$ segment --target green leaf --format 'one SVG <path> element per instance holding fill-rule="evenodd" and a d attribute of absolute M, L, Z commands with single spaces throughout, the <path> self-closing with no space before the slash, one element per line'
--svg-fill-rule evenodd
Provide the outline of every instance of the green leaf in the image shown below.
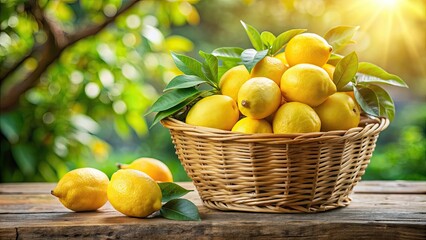
<path fill-rule="evenodd" d="M 205 91 L 199 91 L 198 93 L 191 97 L 190 97 L 183 102 L 173 107 L 157 113 L 150 127 L 151 128 L 154 126 L 163 119 L 169 117 L 173 115 L 175 115 L 180 112 L 186 112 L 183 110 L 199 97 L 206 93 Z"/>
<path fill-rule="evenodd" d="M 276 55 L 293 37 L 297 35 L 306 31 L 306 29 L 294 29 L 287 31 L 280 34 L 274 41 L 272 45 L 271 52 L 272 55 Z"/>
<path fill-rule="evenodd" d="M 331 53 L 329 60 L 328 59 L 327 63 L 335 66 L 344 56 L 340 55 L 341 54 Z"/>
<path fill-rule="evenodd" d="M 172 52 L 171 54 L 177 68 L 187 75 L 193 75 L 198 76 L 204 79 L 206 78 L 202 70 L 202 63 L 201 63 L 195 59 L 181 54 L 179 54 Z"/>
<path fill-rule="evenodd" d="M 167 202 L 173 199 L 176 199 L 183 196 L 192 191 L 193 190 L 188 190 L 184 188 L 179 185 L 172 182 L 161 182 L 163 183 L 158 183 L 158 184 L 160 187 L 162 194 L 162 202 Z"/>
<path fill-rule="evenodd" d="M 268 47 L 268 48 L 271 47 L 276 38 L 276 36 L 272 33 L 268 31 L 265 31 L 261 33 L 261 39 L 264 45 Z"/>
<path fill-rule="evenodd" d="M 17 165 L 24 175 L 28 175 L 29 176 L 33 175 L 37 167 L 37 160 L 36 155 L 37 157 L 37 151 L 33 145 L 29 144 L 18 144 L 13 146 L 12 147 L 12 153 Z"/>
<path fill-rule="evenodd" d="M 213 51 L 212 54 L 220 59 L 228 60 L 239 61 L 241 60 L 240 55 L 241 57 L 241 53 L 245 50 L 243 48 L 233 47 L 221 47 L 223 48 L 218 48 Z"/>
<path fill-rule="evenodd" d="M 335 84 L 338 91 L 339 91 L 349 83 L 355 76 L 357 72 L 358 68 L 358 58 L 355 52 L 352 52 L 340 60 L 336 66 L 333 76 L 333 81 Z"/>
<path fill-rule="evenodd" d="M 199 215 L 198 208 L 190 201 L 186 199 L 173 199 L 168 202 L 162 206 L 160 210 L 160 214 L 165 218 L 173 220 L 192 221 L 199 221 L 201 220 Z"/>
<path fill-rule="evenodd" d="M 175 89 L 188 88 L 196 86 L 207 82 L 204 80 L 197 76 L 191 75 L 180 75 L 178 76 L 177 76 L 171 80 L 163 91 L 164 92 Z"/>
<path fill-rule="evenodd" d="M 214 87 L 217 87 L 218 83 L 218 61 L 217 57 L 211 54 L 204 52 L 200 50 L 199 53 L 205 60 L 202 67 L 203 72 L 207 77 L 213 84 Z"/>
<path fill-rule="evenodd" d="M 258 31 L 252 26 L 243 22 L 244 21 L 240 21 L 244 28 L 254 48 L 259 51 L 265 49 L 260 35 Z"/>
<path fill-rule="evenodd" d="M 9 113 L 2 113 L 2 115 L 0 115 L 0 129 L 3 134 L 7 139 L 9 142 L 13 144 L 18 142 L 19 140 L 19 136 L 21 132 L 23 125 L 23 119 L 21 115 L 16 112 L 11 112 Z"/>
<path fill-rule="evenodd" d="M 247 49 L 242 52 L 241 57 L 242 61 L 244 65 L 248 70 L 250 72 L 253 67 L 261 60 L 267 55 L 268 51 L 269 50 L 257 51 L 253 49 Z"/>
<path fill-rule="evenodd" d="M 195 95 L 200 92 L 200 91 L 194 88 L 185 88 L 181 89 L 175 89 L 168 92 L 159 97 L 157 100 L 145 115 L 147 115 L 153 112 L 160 112 L 171 108 L 181 103 L 187 99 Z"/>
<path fill-rule="evenodd" d="M 359 26 L 338 26 L 331 29 L 326 33 L 324 37 L 329 44 L 333 47 L 333 51 L 335 52 L 341 49 L 347 45 L 351 43 L 353 43 L 352 38 L 359 28 Z"/>
<path fill-rule="evenodd" d="M 392 121 L 394 117 L 395 113 L 395 108 L 394 103 L 392 99 L 388 93 L 382 88 L 376 85 L 371 85 L 366 86 L 362 85 L 357 85 L 354 89 L 354 94 L 357 101 L 363 110 L 368 114 L 379 117 L 386 117 Z"/>
<path fill-rule="evenodd" d="M 358 72 L 366 75 L 362 75 L 356 80 L 360 83 L 378 83 L 408 88 L 408 85 L 399 77 L 395 75 L 391 74 L 387 72 L 383 69 L 371 63 L 365 62 L 360 62 L 358 66 Z"/>

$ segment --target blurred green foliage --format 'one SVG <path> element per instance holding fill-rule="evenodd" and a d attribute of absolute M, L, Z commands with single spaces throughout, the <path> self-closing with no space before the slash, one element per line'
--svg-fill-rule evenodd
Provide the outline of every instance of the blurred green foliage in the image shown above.
<path fill-rule="evenodd" d="M 239 21 L 243 20 L 259 28 L 276 33 L 291 28 L 307 28 L 311 31 L 321 34 L 331 27 L 339 25 L 360 25 L 364 34 L 359 36 L 359 41 L 371 45 L 361 45 L 361 49 L 350 49 L 359 52 L 360 60 L 376 63 L 407 81 L 411 89 L 393 94 L 394 99 L 402 99 L 397 106 L 396 118 L 387 130 L 382 132 L 364 179 L 426 179 L 426 110 L 424 104 L 425 91 L 424 58 L 410 58 L 411 54 L 425 50 L 415 48 L 424 40 L 424 35 L 419 35 L 424 18 L 419 19 L 419 13 L 404 14 L 413 44 L 404 42 L 394 36 L 405 36 L 394 27 L 393 46 L 388 54 L 382 54 L 383 37 L 380 25 L 376 24 L 366 27 L 367 23 L 361 22 L 372 8 L 357 9 L 346 1 L 276 0 L 207 1 L 185 0 L 143 0 L 98 34 L 82 40 L 64 51 L 59 58 L 42 76 L 38 85 L 26 93 L 20 100 L 19 107 L 10 112 L 2 112 L 0 116 L 1 147 L 0 182 L 30 181 L 55 181 L 69 170 L 80 167 L 95 167 L 110 175 L 115 171 L 117 162 L 128 163 L 141 156 L 154 157 L 163 161 L 171 168 L 176 182 L 189 180 L 176 156 L 168 131 L 159 124 L 148 130 L 153 116 L 143 116 L 146 110 L 160 94 L 166 83 L 179 73 L 170 56 L 170 51 L 187 52 L 195 58 L 199 50 L 207 52 L 221 46 L 234 46 L 249 47 L 249 42 Z M 46 35 L 31 16 L 25 12 L 25 0 L 0 0 L 0 70 L 8 69 L 31 50 L 46 41 Z M 59 0 L 55 1 L 39 0 L 40 5 L 45 8 L 47 16 L 66 32 L 78 31 L 86 26 L 102 23 L 106 17 L 114 15 L 128 0 Z M 1 95 L 5 93 L 25 75 L 33 70 L 39 62 L 39 58 L 30 58 L 1 85 Z M 413 0 L 414 4 L 425 4 L 418 0 Z M 387 60 L 378 63 L 379 57 Z"/>
<path fill-rule="evenodd" d="M 426 105 L 423 103 L 413 103 L 409 105 L 401 106 L 401 111 L 398 111 L 395 119 L 391 124 L 388 129 L 381 133 L 374 153 L 363 179 L 381 179 L 390 180 L 394 179 L 407 180 L 426 180 Z"/>
<path fill-rule="evenodd" d="M 187 24 L 197 24 L 199 20 L 197 11 L 189 1 L 142 1 L 116 20 L 114 24 L 109 26 L 98 34 L 82 40 L 64 51 L 59 58 L 42 76 L 38 85 L 25 94 L 16 110 L 2 114 L 0 118 L 2 181 L 54 181 L 71 169 L 87 166 L 98 167 L 110 175 L 115 169 L 115 162 L 128 162 L 140 156 L 153 156 L 162 160 L 177 172 L 182 172 L 173 153 L 170 138 L 162 131 L 154 130 L 150 134 L 143 114 L 162 90 L 166 81 L 176 75 L 176 71 L 168 51 L 190 51 L 193 47 L 192 42 L 184 37 L 171 33 L 171 27 Z M 33 47 L 46 41 L 44 34 L 30 15 L 25 10 L 25 1 L 2 1 L 1 37 L 8 41 L 0 43 L 0 67 L 6 69 L 23 56 Z M 45 12 L 60 28 L 70 32 L 77 30 L 81 27 L 102 22 L 106 16 L 114 15 L 122 4 L 121 0 L 113 0 L 99 1 L 84 0 L 80 1 L 39 1 Z M 2 84 L 2 95 L 19 80 L 19 75 L 33 70 L 40 59 L 29 58 L 22 67 Z M 176 180 L 185 180 L 187 175 L 176 173 Z M 134 146 L 125 146 L 132 141 Z M 150 142 L 141 146 L 141 141 Z"/>

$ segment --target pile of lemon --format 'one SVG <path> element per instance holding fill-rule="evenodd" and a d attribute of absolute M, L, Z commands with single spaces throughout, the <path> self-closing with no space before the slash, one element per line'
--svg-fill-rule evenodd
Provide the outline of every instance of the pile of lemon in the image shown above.
<path fill-rule="evenodd" d="M 65 207 L 76 212 L 89 211 L 95 211 L 104 205 L 108 201 L 118 211 L 128 216 L 135 217 L 145 217 L 159 210 L 162 205 L 162 195 L 161 190 L 157 182 L 173 182 L 172 174 L 169 168 L 164 163 L 157 159 L 151 158 L 140 158 L 135 160 L 129 165 L 123 164 L 119 164 L 119 170 L 113 174 L 110 181 L 107 175 L 98 169 L 92 168 L 79 168 L 66 173 L 60 180 L 57 185 L 50 193 L 58 198 Z"/>
<path fill-rule="evenodd" d="M 185 121 L 189 124 L 244 133 L 302 133 L 337 130 L 346 130 L 358 126 L 360 119 L 360 108 L 357 103 L 352 92 L 336 92 L 336 86 L 332 80 L 335 67 L 327 63 L 332 52 L 332 48 L 325 39 L 318 35 L 311 33 L 303 33 L 292 38 L 286 46 L 285 51 L 274 56 L 267 56 L 257 63 L 250 72 L 242 65 L 237 66 L 230 69 L 222 75 L 219 83 L 221 94 L 206 97 L 197 102 L 189 111 Z"/>

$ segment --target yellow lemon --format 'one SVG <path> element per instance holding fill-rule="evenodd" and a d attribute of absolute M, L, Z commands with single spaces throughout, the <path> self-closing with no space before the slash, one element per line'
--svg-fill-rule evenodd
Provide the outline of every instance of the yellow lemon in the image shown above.
<path fill-rule="evenodd" d="M 328 60 L 332 51 L 332 47 L 329 45 L 325 39 L 318 35 L 313 33 L 302 33 L 292 38 L 288 43 L 285 49 L 285 55 L 286 59 L 290 66 L 293 66 L 302 63 L 308 63 L 316 65 L 320 67 L 327 63 Z"/>
<path fill-rule="evenodd" d="M 288 70 L 289 66 L 289 65 L 285 57 L 285 52 L 282 52 L 274 56 L 276 58 L 282 61 L 282 62 L 286 67 Z"/>
<path fill-rule="evenodd" d="M 336 92 L 336 87 L 325 70 L 317 66 L 310 64 L 299 64 L 292 67 L 285 72 L 282 77 L 280 86 L 283 97 L 288 101 L 295 101 L 305 103 L 312 107 L 318 106 L 320 104 L 329 96 Z"/>
<path fill-rule="evenodd" d="M 315 111 L 309 106 L 305 104 L 297 102 L 289 102 L 281 106 L 277 111 L 274 117 L 272 127 L 273 125 L 273 133 L 298 133 L 319 132 L 321 128 L 321 123 L 320 119 Z"/>
<path fill-rule="evenodd" d="M 107 192 L 109 201 L 114 208 L 125 215 L 133 217 L 145 217 L 156 211 L 160 210 L 162 197 L 161 190 L 157 183 L 153 179 L 143 172 L 132 169 L 120 169 L 112 175 L 110 183 L 109 182 Z"/>
<path fill-rule="evenodd" d="M 344 130 L 351 129 L 349 128 L 357 127 L 360 121 L 360 110 L 358 106 L 354 100 L 347 94 L 343 92 L 337 92 L 329 97 L 322 104 L 315 108 L 315 110 L 321 120 L 321 131 Z"/>
<path fill-rule="evenodd" d="M 326 64 L 321 67 L 328 73 L 328 74 L 331 80 L 332 78 L 333 80 L 333 75 L 335 70 L 335 66 L 334 66 L 330 64 Z"/>
<path fill-rule="evenodd" d="M 219 87 L 221 91 L 222 94 L 225 95 L 229 96 L 236 101 L 237 101 L 238 92 L 242 84 L 246 82 L 250 77 L 250 74 L 244 65 L 240 65 L 232 68 L 225 72 L 222 76 L 219 83 Z"/>
<path fill-rule="evenodd" d="M 238 132 L 251 134 L 254 133 L 272 133 L 272 128 L 268 121 L 267 121 L 263 119 L 254 119 L 246 117 L 240 120 L 236 123 L 232 129 L 233 132 Z"/>
<path fill-rule="evenodd" d="M 226 130 L 231 130 L 234 125 L 239 119 L 239 112 L 238 107 L 236 103 L 231 97 L 224 95 L 213 95 L 204 98 L 197 102 L 189 111 L 186 117 L 186 123 L 192 125 L 201 126 Z"/>
<path fill-rule="evenodd" d="M 173 182 L 173 177 L 171 172 L 167 165 L 162 162 L 159 160 L 152 158 L 140 158 L 135 160 L 130 164 L 118 164 L 119 169 L 133 169 L 141 171 L 147 174 L 153 179 L 156 181 L 163 182 Z"/>
<path fill-rule="evenodd" d="M 251 78 L 258 77 L 265 77 L 270 79 L 274 81 L 275 83 L 279 85 L 280 84 L 280 80 L 282 75 L 287 69 L 286 65 L 279 59 L 274 57 L 267 56 L 264 58 L 255 65 L 251 72 Z"/>
<path fill-rule="evenodd" d="M 249 80 L 242 85 L 239 91 L 238 96 L 238 107 L 242 114 L 248 117 L 256 119 L 262 119 L 268 116 L 274 112 L 279 106 L 281 102 L 281 94 L 280 89 L 276 83 L 268 78 L 262 77 L 257 77 Z"/>
<path fill-rule="evenodd" d="M 107 188 L 109 180 L 106 174 L 94 168 L 79 168 L 66 173 L 60 180 L 55 188 L 51 192 L 51 194 L 59 198 L 60 202 L 67 208 L 76 212 L 83 211 L 93 211 L 103 206 L 107 201 Z"/>

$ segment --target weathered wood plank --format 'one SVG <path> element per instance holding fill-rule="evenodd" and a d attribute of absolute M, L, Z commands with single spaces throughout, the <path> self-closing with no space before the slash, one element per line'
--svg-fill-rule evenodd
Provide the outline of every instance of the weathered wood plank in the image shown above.
<path fill-rule="evenodd" d="M 366 193 L 358 192 L 352 195 L 353 201 L 348 207 L 321 213 L 311 214 L 276 214 L 233 212 L 224 212 L 209 209 L 203 206 L 196 191 L 192 192 L 185 196 L 198 206 L 202 220 L 198 222 L 177 222 L 157 217 L 153 219 L 143 219 L 127 217 L 114 210 L 109 203 L 96 212 L 74 213 L 63 207 L 57 199 L 49 194 L 50 190 L 55 184 L 34 183 L 30 184 L 0 184 L 0 239 L 97 238 L 106 239 L 127 238 L 162 239 L 166 238 L 191 239 L 265 239 L 281 238 L 292 239 L 426 239 L 426 195 L 422 191 L 424 182 L 420 184 L 408 182 L 398 186 L 402 188 L 406 187 L 410 189 L 397 194 L 391 193 L 376 193 L 376 191 L 388 191 L 387 186 L 397 186 L 392 182 L 364 182 Z M 191 183 L 179 183 L 186 188 L 195 189 Z M 413 195 L 411 191 L 417 192 Z"/>
<path fill-rule="evenodd" d="M 315 222 L 308 224 L 296 221 L 290 221 L 272 225 L 267 222 L 252 221 L 224 222 L 218 223 L 206 220 L 201 222 L 185 222 L 177 224 L 173 221 L 158 219 L 137 219 L 139 223 L 131 225 L 115 224 L 117 225 L 108 225 L 60 226 L 51 227 L 45 226 L 36 228 L 23 226 L 17 228 L 16 239 L 33 239 L 88 238 L 113 239 L 274 239 L 278 238 L 293 239 L 382 239 L 390 240 L 395 239 L 425 239 L 426 235 L 426 231 L 423 225 L 419 224 L 415 225 L 408 225 L 389 223 L 355 223 Z"/>

